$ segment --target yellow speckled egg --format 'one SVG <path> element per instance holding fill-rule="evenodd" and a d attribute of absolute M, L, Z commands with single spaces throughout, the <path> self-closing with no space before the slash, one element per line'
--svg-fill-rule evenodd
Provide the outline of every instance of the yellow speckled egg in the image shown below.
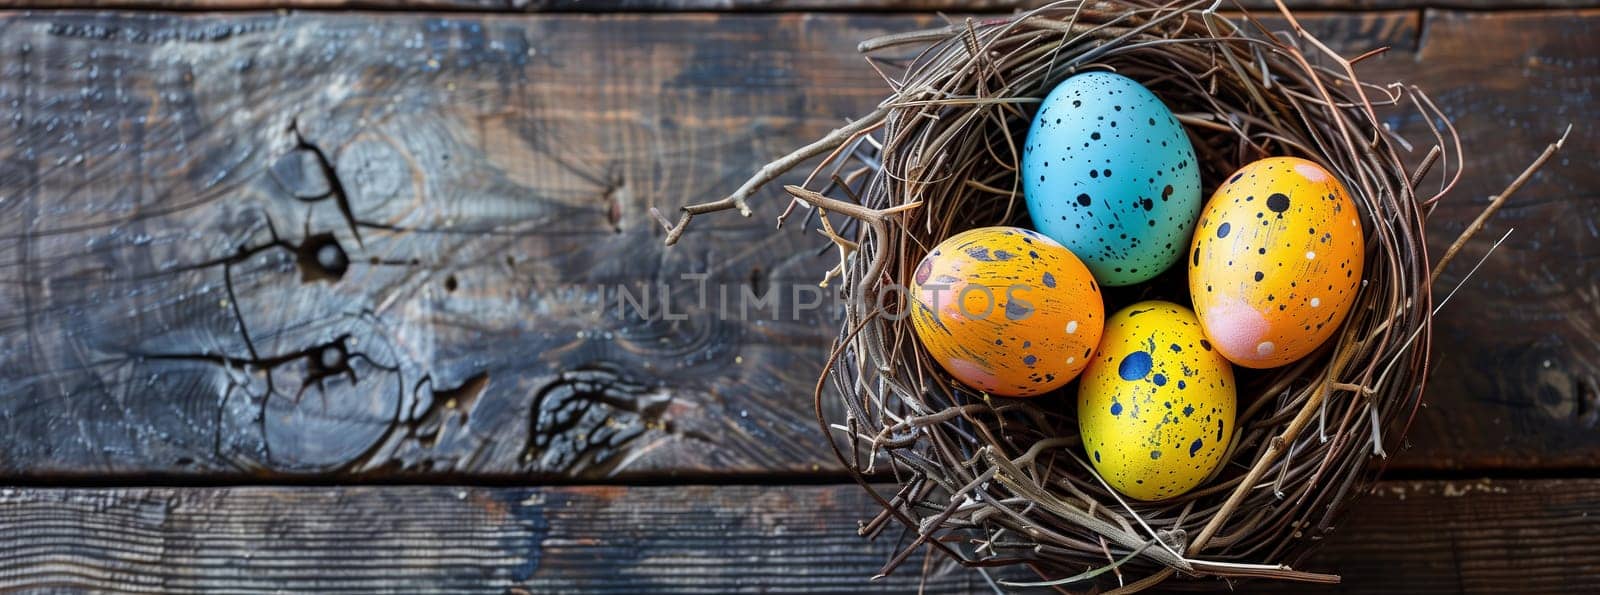
<path fill-rule="evenodd" d="M 990 394 L 1015 397 L 1032 396 L 1053 390 L 1076 378 L 1089 361 L 1100 338 L 1104 320 L 1104 307 L 1098 285 L 1085 265 L 1071 252 L 1051 239 L 1032 231 L 1011 227 L 986 227 L 959 233 L 941 242 L 920 262 L 909 290 L 912 322 L 921 343 L 939 364 L 960 382 Z"/>
<path fill-rule="evenodd" d="M 1196 316 L 1183 306 L 1163 301 L 1145 301 L 1124 308 L 1107 321 L 1098 351 L 1080 381 L 1078 397 L 1079 427 L 1086 453 L 1099 474 L 1117 491 L 1139 500 L 1161 500 L 1182 494 L 1199 485 L 1220 463 L 1233 433 L 1236 403 L 1232 366 L 1206 341 Z"/>
<path fill-rule="evenodd" d="M 1194 308 L 1208 338 L 1220 353 L 1235 364 L 1251 368 L 1279 367 L 1307 356 L 1333 335 L 1351 308 L 1361 281 L 1364 259 L 1364 242 L 1360 217 L 1347 190 L 1330 172 L 1313 162 L 1300 158 L 1278 157 L 1256 161 L 1240 169 L 1218 188 L 1204 209 L 1191 245 L 1189 283 Z"/>

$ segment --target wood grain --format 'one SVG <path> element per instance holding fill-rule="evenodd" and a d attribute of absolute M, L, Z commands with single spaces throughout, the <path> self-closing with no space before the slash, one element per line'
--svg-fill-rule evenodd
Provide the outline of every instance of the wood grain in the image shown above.
<path fill-rule="evenodd" d="M 435 16 L 391 14 L 162 14 L 14 13 L 0 16 L 0 212 L 0 437 L 0 476 L 41 478 L 137 475 L 496 477 L 810 473 L 834 469 L 809 414 L 809 394 L 835 325 L 829 309 L 797 313 L 833 256 L 802 229 L 771 230 L 782 203 L 771 190 L 757 200 L 755 218 L 708 218 L 677 248 L 662 249 L 660 228 L 649 215 L 730 191 L 753 168 L 861 113 L 880 99 L 883 81 L 852 52 L 859 38 L 934 24 L 934 16 L 878 15 Z M 1439 371 L 1402 466 L 1479 468 L 1600 465 L 1600 438 L 1595 434 L 1597 293 L 1592 253 L 1600 204 L 1595 198 L 1594 132 L 1580 126 L 1561 161 L 1524 190 L 1486 236 L 1513 224 L 1521 230 L 1446 312 L 1436 355 Z M 1472 157 L 1463 186 L 1437 217 L 1436 251 L 1531 155 L 1594 100 L 1596 11 L 1493 14 L 1400 12 L 1306 15 L 1304 22 L 1347 53 L 1387 44 L 1395 50 L 1362 65 L 1370 80 L 1404 79 L 1427 87 L 1459 124 Z M 618 296 L 619 285 L 635 296 L 651 287 L 654 314 L 645 318 Z M 743 292 L 780 300 L 739 316 Z M 1396 117 L 1394 127 L 1412 133 L 1419 123 Z"/>
<path fill-rule="evenodd" d="M 724 190 L 766 157 L 824 132 L 875 98 L 878 76 L 839 46 L 915 19 L 832 20 L 819 30 L 810 18 L 465 18 L 275 15 L 216 16 L 42 14 L 6 16 L 0 26 L 0 104 L 9 105 L 2 169 L 0 336 L 0 469 L 9 474 L 182 473 L 487 473 L 596 476 L 694 471 L 807 471 L 822 460 L 806 396 L 834 328 L 828 312 L 791 306 L 821 299 L 813 287 L 828 259 L 802 231 L 771 232 L 780 204 L 768 197 L 755 219 L 708 222 L 691 242 L 667 251 L 650 208 L 667 210 Z"/>
<path fill-rule="evenodd" d="M 1434 372 L 1410 442 L 1415 448 L 1395 464 L 1412 468 L 1472 468 L 1595 467 L 1600 458 L 1600 324 L 1600 166 L 1591 156 L 1600 151 L 1600 130 L 1586 123 L 1600 91 L 1600 11 L 1496 14 L 1429 12 L 1415 61 L 1417 75 L 1406 78 L 1426 88 L 1456 121 L 1471 157 L 1458 190 L 1437 209 L 1429 227 L 1429 250 L 1437 258 L 1498 191 L 1569 124 L 1575 126 L 1564 150 L 1507 204 L 1434 286 L 1437 301 L 1456 286 L 1493 242 L 1512 229 L 1516 231 L 1436 318 Z M 1416 130 L 1418 121 L 1397 122 L 1399 130 Z"/>
<path fill-rule="evenodd" d="M 854 536 L 855 518 L 866 504 L 858 489 L 722 487 L 506 489 L 432 488 L 255 488 L 183 490 L 0 491 L 0 553 L 0 591 L 41 587 L 182 593 L 217 592 L 571 592 L 624 593 L 676 591 L 743 592 L 773 589 L 905 592 L 921 582 L 911 574 L 876 583 L 867 580 L 889 554 L 889 544 L 870 544 Z M 964 573 L 948 573 L 930 579 L 931 592 L 968 592 L 978 587 L 982 578 Z"/>
<path fill-rule="evenodd" d="M 1345 524 L 1327 540 L 1326 547 L 1315 559 L 1317 565 L 1341 573 L 1347 580 L 1337 588 L 1308 588 L 1297 592 L 1487 593 L 1491 592 L 1548 593 L 1592 592 L 1600 586 L 1600 550 L 1594 538 L 1600 519 L 1592 504 L 1600 494 L 1600 481 L 1594 480 L 1485 480 L 1445 482 L 1418 481 L 1382 482 L 1347 515 Z"/>
<path fill-rule="evenodd" d="M 509 592 L 833 592 L 987 592 L 982 576 L 933 560 L 924 583 L 921 555 L 884 581 L 868 582 L 892 553 L 895 531 L 876 543 L 856 537 L 855 526 L 874 506 L 858 485 L 827 486 L 725 486 L 520 488 L 372 487 L 0 490 L 0 590 L 38 588 L 173 592 L 307 590 L 326 593 L 462 590 Z M 1600 496 L 1600 480 L 1486 481 L 1460 482 L 1384 482 L 1302 568 L 1342 574 L 1345 583 L 1331 589 L 1249 583 L 1250 592 L 1589 592 L 1600 587 L 1600 553 L 1592 537 L 1600 526 L 1593 504 Z"/>

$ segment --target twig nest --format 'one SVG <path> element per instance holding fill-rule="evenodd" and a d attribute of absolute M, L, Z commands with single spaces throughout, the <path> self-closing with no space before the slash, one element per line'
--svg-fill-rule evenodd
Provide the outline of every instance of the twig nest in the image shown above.
<path fill-rule="evenodd" d="M 1047 584 L 1071 588 L 1145 588 L 1170 579 L 1223 588 L 1229 579 L 1257 577 L 1330 582 L 1338 577 L 1299 570 L 1312 548 L 1374 479 L 1386 447 L 1396 447 L 1420 396 L 1429 347 L 1430 275 L 1423 234 L 1426 206 L 1440 196 L 1419 196 L 1416 188 L 1434 162 L 1461 163 L 1448 123 L 1416 89 L 1359 82 L 1350 63 L 1301 30 L 1289 14 L 1273 28 L 1248 15 L 1230 21 L 1205 9 L 1210 2 L 1159 4 L 1130 0 L 1059 3 L 1006 18 L 959 21 L 941 29 L 893 35 L 861 44 L 885 73 L 890 93 L 878 109 L 766 169 L 735 197 L 808 157 L 825 155 L 810 189 L 790 188 L 799 203 L 819 211 L 824 232 L 841 246 L 840 280 L 848 306 L 817 399 L 842 399 L 845 417 L 820 420 L 847 468 L 897 480 L 899 488 L 878 494 L 886 512 L 864 526 L 875 537 L 896 521 L 918 536 L 883 571 L 893 572 L 914 551 L 931 547 L 969 566 L 1027 565 Z M 1029 161 L 1024 139 L 1047 94 L 1074 74 L 1115 72 L 1103 81 L 1131 80 L 1169 109 L 1175 132 L 1161 138 L 1182 148 L 1171 165 L 1158 156 L 1139 182 L 1159 193 L 1213 196 L 1241 166 L 1269 157 L 1298 157 L 1343 183 L 1349 198 L 1339 216 L 1353 227 L 1327 239 L 1361 247 L 1364 261 L 1316 270 L 1352 280 L 1344 293 L 1295 292 L 1305 309 L 1348 308 L 1340 321 L 1323 325 L 1329 339 L 1261 371 L 1241 367 L 1233 379 L 1232 427 L 1183 435 L 1190 442 L 1143 457 L 1215 457 L 1186 480 L 1199 487 L 1127 498 L 1088 460 L 1102 445 L 1094 426 L 1104 421 L 1079 409 L 1073 384 L 1027 399 L 997 397 L 916 338 L 914 319 L 878 297 L 912 284 L 935 247 L 964 231 L 991 226 L 1034 226 L 1047 235 L 1054 223 L 1029 218 L 1022 188 L 1046 166 Z M 1107 313 L 1147 299 L 1169 299 L 1173 320 L 1193 321 L 1187 307 L 1198 306 L 1205 324 L 1225 325 L 1226 307 L 1190 298 L 1195 266 L 1188 250 L 1262 250 L 1230 244 L 1214 197 L 1210 218 L 1174 231 L 1147 254 L 1120 255 L 1151 262 L 1149 271 L 1107 270 L 1069 244 L 1102 281 Z M 1286 317 L 1249 330 L 1237 358 L 1280 355 L 1303 335 L 1304 319 Z M 1436 147 L 1422 156 L 1387 129 L 1380 112 L 1418 109 Z M 1199 365 L 1165 357 L 1138 370 L 1140 382 L 1178 382 L 1162 366 Z M 1204 340 L 1165 330 L 1161 340 L 1186 350 Z M 1237 260 L 1219 275 L 1256 275 Z M 1121 367 L 1089 372 L 1080 382 L 1098 382 Z M 1304 271 L 1277 279 L 1297 286 L 1314 276 Z M 1317 230 L 1296 229 L 1308 242 L 1321 243 Z M 1262 204 L 1276 216 L 1297 207 Z M 1147 127 L 1162 114 L 1145 105 Z M 1459 173 L 1442 170 L 1442 189 Z"/>

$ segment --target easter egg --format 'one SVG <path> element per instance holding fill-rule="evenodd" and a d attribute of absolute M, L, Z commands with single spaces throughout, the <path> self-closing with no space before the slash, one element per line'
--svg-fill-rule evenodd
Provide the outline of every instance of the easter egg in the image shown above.
<path fill-rule="evenodd" d="M 1361 279 L 1364 260 L 1364 239 L 1359 213 L 1344 186 L 1328 171 L 1314 162 L 1299 158 L 1279 157 L 1258 160 L 1240 169 L 1218 188 L 1203 212 L 1191 248 L 1189 284 L 1195 310 L 1211 343 L 1233 363 L 1253 369 L 1283 366 L 1306 356 L 1332 336 L 1352 307 Z"/>
<path fill-rule="evenodd" d="M 1201 204 L 1200 176 L 1192 143 L 1173 113 L 1149 90 L 1126 76 L 1105 72 L 1087 72 L 1070 77 L 1046 95 L 1030 125 L 1020 167 L 1025 201 L 1035 229 L 1066 246 L 1083 260 L 1100 283 L 1109 286 L 1125 286 L 1149 280 L 1181 259 Z"/>
<path fill-rule="evenodd" d="M 1221 462 L 1233 433 L 1236 400 L 1231 365 L 1206 341 L 1195 315 L 1180 305 L 1162 301 L 1145 301 L 1124 308 L 1107 321 L 1099 351 L 1081 379 L 1078 394 L 1079 425 L 1085 451 L 1097 472 L 1117 491 L 1139 500 L 1160 500 L 1179 495 L 1199 485 Z"/>
<path fill-rule="evenodd" d="M 918 264 L 909 292 L 913 327 L 925 350 L 952 376 L 968 386 L 994 395 L 1022 397 L 1044 393 L 1070 382 L 1086 367 L 1100 338 L 1104 319 L 1104 307 L 1098 285 L 1082 262 L 1063 246 L 1033 231 L 1009 227 L 986 227 L 959 233 L 941 242 Z"/>

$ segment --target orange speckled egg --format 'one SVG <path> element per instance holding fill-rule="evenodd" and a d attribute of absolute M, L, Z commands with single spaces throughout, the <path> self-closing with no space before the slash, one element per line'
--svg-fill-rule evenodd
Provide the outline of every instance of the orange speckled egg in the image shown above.
<path fill-rule="evenodd" d="M 960 233 L 941 242 L 920 262 L 910 288 L 912 324 L 922 344 L 947 372 L 964 384 L 993 395 L 1021 397 L 1041 394 L 1062 386 L 1077 376 L 1090 361 L 1104 325 L 1104 307 L 1099 288 L 1086 266 L 1074 254 L 1056 242 L 1033 231 L 1011 227 L 985 227 Z"/>
<path fill-rule="evenodd" d="M 1301 158 L 1273 157 L 1246 164 L 1217 189 L 1203 211 L 1191 245 L 1189 283 L 1193 304 L 1206 336 L 1229 361 L 1248 368 L 1275 368 L 1305 357 L 1333 335 L 1350 310 L 1360 284 L 1364 260 L 1364 238 L 1359 213 L 1343 184 L 1319 164 Z"/>

